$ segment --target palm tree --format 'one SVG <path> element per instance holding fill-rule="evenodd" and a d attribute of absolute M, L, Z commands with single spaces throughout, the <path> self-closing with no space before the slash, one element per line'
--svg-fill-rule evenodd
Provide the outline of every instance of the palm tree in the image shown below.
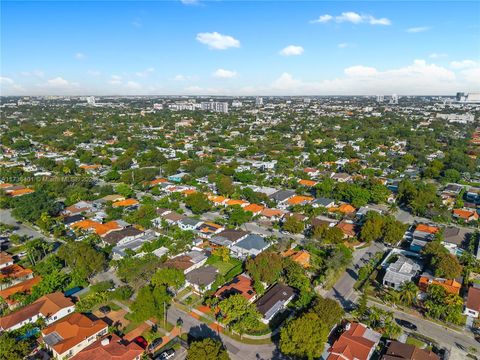
<path fill-rule="evenodd" d="M 388 212 L 391 214 L 395 214 L 397 212 L 399 208 L 396 202 L 391 202 L 390 204 L 389 202 L 388 208 Z"/>
<path fill-rule="evenodd" d="M 403 283 L 401 287 L 400 288 L 400 300 L 404 303 L 408 305 L 413 305 L 416 301 L 417 296 L 418 292 L 418 288 L 413 282 L 409 281 L 410 282 Z"/>

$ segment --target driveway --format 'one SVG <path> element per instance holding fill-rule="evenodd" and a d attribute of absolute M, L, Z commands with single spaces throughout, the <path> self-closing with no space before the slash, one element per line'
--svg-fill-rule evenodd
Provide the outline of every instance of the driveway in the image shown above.
<path fill-rule="evenodd" d="M 31 239 L 36 238 L 40 238 L 44 239 L 48 241 L 52 241 L 52 239 L 48 238 L 40 232 L 35 229 L 29 225 L 23 224 L 17 224 L 17 220 L 12 216 L 10 209 L 0 209 L 0 222 L 6 224 L 16 226 L 18 229 L 13 232 L 20 236 L 25 236 Z"/>

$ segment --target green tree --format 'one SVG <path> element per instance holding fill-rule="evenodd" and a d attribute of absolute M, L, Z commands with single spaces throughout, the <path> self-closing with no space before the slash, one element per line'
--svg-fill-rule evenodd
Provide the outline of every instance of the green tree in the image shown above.
<path fill-rule="evenodd" d="M 70 268 L 72 272 L 82 279 L 86 280 L 90 278 L 105 267 L 106 261 L 104 254 L 102 252 L 98 251 L 90 244 L 81 240 L 80 242 L 70 242 L 61 246 L 58 251 L 58 255 Z"/>
<path fill-rule="evenodd" d="M 248 259 L 246 263 L 246 268 L 251 277 L 256 281 L 264 282 L 268 284 L 272 284 L 278 280 L 281 275 L 283 268 L 283 258 L 279 254 L 272 252 L 263 252 L 256 257 Z"/>
<path fill-rule="evenodd" d="M 302 221 L 298 220 L 293 216 L 291 216 L 287 218 L 287 219 L 283 224 L 282 229 L 293 234 L 297 234 L 302 232 L 304 229 L 304 224 Z"/>
<path fill-rule="evenodd" d="M 241 294 L 235 294 L 219 302 L 218 307 L 221 312 L 223 322 L 234 330 L 241 334 L 253 331 L 259 328 L 261 324 L 260 320 L 260 315 L 253 304 L 248 301 Z"/>
<path fill-rule="evenodd" d="M 154 316 L 159 321 L 164 317 L 164 310 L 171 300 L 171 296 L 168 294 L 166 286 L 161 285 L 159 286 L 148 285 L 140 289 L 135 300 L 131 305 L 131 309 L 133 313 L 132 317 L 138 322 L 146 320 Z"/>
<path fill-rule="evenodd" d="M 206 339 L 194 341 L 190 344 L 187 355 L 186 360 L 229 360 L 230 358 L 227 352 L 220 341 L 215 340 L 211 338 L 204 338 Z"/>
<path fill-rule="evenodd" d="M 5 360 L 16 360 L 25 358 L 30 352 L 30 346 L 27 341 L 21 340 L 17 340 L 13 334 L 7 332 L 3 332 L 0 336 L 0 359 Z"/>
<path fill-rule="evenodd" d="M 411 306 L 411 305 L 416 303 L 417 296 L 418 292 L 418 287 L 413 282 L 409 281 L 402 284 L 400 288 L 400 292 L 399 297 L 402 302 L 407 305 Z"/>
<path fill-rule="evenodd" d="M 375 212 L 371 211 L 367 213 L 367 219 L 362 227 L 360 234 L 360 238 L 362 241 L 369 242 L 376 241 L 382 238 L 382 234 L 383 220 L 381 216 Z"/>
<path fill-rule="evenodd" d="M 181 288 L 185 282 L 185 276 L 182 270 L 172 268 L 164 267 L 156 271 L 151 280 L 152 284 L 156 286 L 163 285 L 177 289 Z"/>
<path fill-rule="evenodd" d="M 252 213 L 248 211 L 244 211 L 239 205 L 236 205 L 232 206 L 232 211 L 230 212 L 228 220 L 229 224 L 236 226 L 239 226 L 251 220 L 252 216 Z"/>
<path fill-rule="evenodd" d="M 209 201 L 206 195 L 200 192 L 196 192 L 186 197 L 185 203 L 186 205 L 194 214 L 201 214 L 210 210 L 211 210 L 212 206 L 212 202 Z"/>

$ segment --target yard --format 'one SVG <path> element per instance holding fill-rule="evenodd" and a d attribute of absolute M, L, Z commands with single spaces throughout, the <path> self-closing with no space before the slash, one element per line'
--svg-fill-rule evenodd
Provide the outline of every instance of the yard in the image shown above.
<path fill-rule="evenodd" d="M 239 268 L 239 274 L 241 271 L 241 264 L 242 264 L 239 260 L 232 258 L 231 258 L 227 261 L 223 261 L 220 257 L 216 256 L 212 256 L 207 260 L 207 264 L 211 265 L 217 268 L 219 272 L 222 276 L 224 276 L 237 267 Z M 238 275 L 233 273 L 233 276 Z"/>

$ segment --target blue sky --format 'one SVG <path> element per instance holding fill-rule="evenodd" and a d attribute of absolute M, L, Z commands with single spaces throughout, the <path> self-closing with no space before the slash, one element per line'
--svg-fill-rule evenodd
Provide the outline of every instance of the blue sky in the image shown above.
<path fill-rule="evenodd" d="M 1 95 L 86 94 L 216 94 L 237 95 L 276 94 L 450 94 L 460 91 L 480 91 L 480 3 L 476 1 L 375 2 L 275 1 L 183 1 L 86 1 L 82 2 L 68 1 L 1 1 Z"/>

